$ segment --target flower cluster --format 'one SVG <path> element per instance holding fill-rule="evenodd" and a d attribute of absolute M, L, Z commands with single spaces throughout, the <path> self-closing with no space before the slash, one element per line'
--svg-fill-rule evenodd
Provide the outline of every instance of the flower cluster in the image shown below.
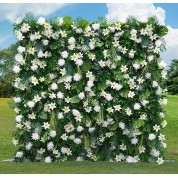
<path fill-rule="evenodd" d="M 160 58 L 159 52 L 164 46 L 162 37 L 167 33 L 167 28 L 158 24 L 155 18 L 148 18 L 147 22 L 142 23 L 131 17 L 126 23 L 117 22 L 113 23 L 102 22 L 89 24 L 86 20 L 75 23 L 69 17 L 59 18 L 48 21 L 41 16 L 37 21 L 33 18 L 31 21 L 24 19 L 17 19 L 14 25 L 14 32 L 19 42 L 18 52 L 15 56 L 16 64 L 12 70 L 16 76 L 14 83 L 16 90 L 14 98 L 16 105 L 14 110 L 17 114 L 16 119 L 16 132 L 13 139 L 13 144 L 18 146 L 15 158 L 18 161 L 28 160 L 33 161 L 43 161 L 47 163 L 54 161 L 76 160 L 77 161 L 90 160 L 94 161 L 103 160 L 120 162 L 123 161 L 129 162 L 148 161 L 152 160 L 161 165 L 164 161 L 164 157 L 163 152 L 166 147 L 165 137 L 161 132 L 166 125 L 165 114 L 162 109 L 161 105 L 167 104 L 167 100 L 163 94 L 166 90 L 162 88 L 161 81 L 166 75 L 164 71 L 166 64 Z"/>

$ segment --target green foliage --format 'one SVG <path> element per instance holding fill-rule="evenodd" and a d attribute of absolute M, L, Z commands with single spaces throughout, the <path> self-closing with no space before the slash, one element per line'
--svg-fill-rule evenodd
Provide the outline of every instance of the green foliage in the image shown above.
<path fill-rule="evenodd" d="M 167 89 L 170 94 L 178 94 L 178 61 L 177 59 L 173 59 L 169 68 L 167 72 L 167 77 L 164 82 L 164 85 Z"/>

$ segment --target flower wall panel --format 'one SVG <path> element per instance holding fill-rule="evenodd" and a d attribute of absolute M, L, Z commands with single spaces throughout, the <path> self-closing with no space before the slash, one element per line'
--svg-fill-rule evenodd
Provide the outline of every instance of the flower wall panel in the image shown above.
<path fill-rule="evenodd" d="M 19 41 L 18 54 L 14 57 L 17 62 L 13 69 L 14 72 L 17 76 L 13 84 L 17 88 L 14 97 L 16 117 L 16 131 L 13 139 L 13 143 L 18 146 L 15 161 L 31 160 L 29 161 L 44 161 L 48 163 L 52 161 L 57 161 L 74 160 L 81 161 L 85 160 L 100 161 L 98 160 L 135 162 L 142 161 L 156 161 L 161 165 L 164 161 L 163 151 L 166 146 L 165 137 L 161 132 L 166 125 L 165 114 L 162 109 L 161 105 L 167 103 L 166 99 L 162 94 L 165 90 L 161 88 L 161 82 L 165 75 L 164 69 L 166 65 L 160 58 L 159 52 L 164 48 L 164 42 L 162 38 L 167 32 L 167 28 L 159 24 L 155 18 L 150 17 L 147 22 L 140 22 L 133 18 L 129 18 L 126 23 L 119 22 L 111 23 L 105 21 L 90 23 L 83 19 L 75 22 L 69 17 L 57 18 L 48 21 L 42 17 L 37 20 L 31 18 L 17 19 L 14 25 L 14 33 Z"/>

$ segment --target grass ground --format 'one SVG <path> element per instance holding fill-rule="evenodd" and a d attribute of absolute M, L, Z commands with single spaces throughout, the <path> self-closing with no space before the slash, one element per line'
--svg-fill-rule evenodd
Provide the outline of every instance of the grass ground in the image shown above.
<path fill-rule="evenodd" d="M 3 99 L 5 98 L 0 99 L 0 174 L 11 173 L 13 174 L 18 173 L 37 173 L 42 174 L 49 173 L 53 174 L 58 173 L 58 174 L 63 173 L 74 173 L 72 174 L 79 173 L 93 173 L 97 174 L 101 173 L 105 174 L 106 173 L 156 173 L 178 173 L 178 96 L 174 96 L 168 95 L 168 104 L 164 109 L 168 112 L 166 117 L 168 124 L 164 131 L 166 135 L 168 147 L 166 151 L 166 159 L 172 159 L 176 161 L 172 162 L 168 162 L 164 164 L 159 166 L 155 163 L 136 163 L 138 164 L 130 163 L 121 163 L 99 162 L 74 162 L 54 163 L 50 164 L 40 163 L 25 163 L 5 162 L 1 161 L 3 160 L 12 158 L 14 153 L 15 149 L 11 142 L 12 138 L 12 132 L 14 124 L 15 113 L 8 106 L 8 102 L 12 99 Z"/>

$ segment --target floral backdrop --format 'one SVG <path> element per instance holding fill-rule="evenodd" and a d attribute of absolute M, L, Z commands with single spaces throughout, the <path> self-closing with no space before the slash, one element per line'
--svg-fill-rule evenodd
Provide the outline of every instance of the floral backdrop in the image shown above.
<path fill-rule="evenodd" d="M 109 23 L 104 18 L 97 22 L 90 23 L 86 20 L 81 18 L 75 21 L 69 16 L 47 20 L 41 16 L 38 20 L 29 15 L 24 18 L 18 18 L 14 24 L 14 32 L 19 42 L 18 52 L 15 56 L 16 64 L 13 69 L 16 76 L 14 83 L 16 90 L 14 96 L 14 101 L 16 105 L 14 109 L 17 114 L 16 119 L 16 130 L 14 133 L 13 144 L 17 146 L 17 151 L 15 157 L 15 161 L 43 161 L 47 163 L 71 160 L 81 161 L 86 160 L 99 161 L 114 161 L 119 162 L 123 161 L 130 162 L 147 161 L 156 162 L 161 165 L 164 161 L 164 148 L 166 148 L 165 137 L 162 133 L 162 129 L 166 126 L 165 113 L 162 109 L 162 105 L 167 104 L 167 100 L 163 94 L 165 90 L 161 88 L 161 82 L 166 76 L 164 69 L 167 65 L 160 58 L 159 52 L 165 49 L 163 37 L 167 32 L 167 28 L 159 24 L 156 18 L 151 17 L 145 22 L 140 22 L 134 18 L 130 17 L 126 23 L 119 22 Z"/>

